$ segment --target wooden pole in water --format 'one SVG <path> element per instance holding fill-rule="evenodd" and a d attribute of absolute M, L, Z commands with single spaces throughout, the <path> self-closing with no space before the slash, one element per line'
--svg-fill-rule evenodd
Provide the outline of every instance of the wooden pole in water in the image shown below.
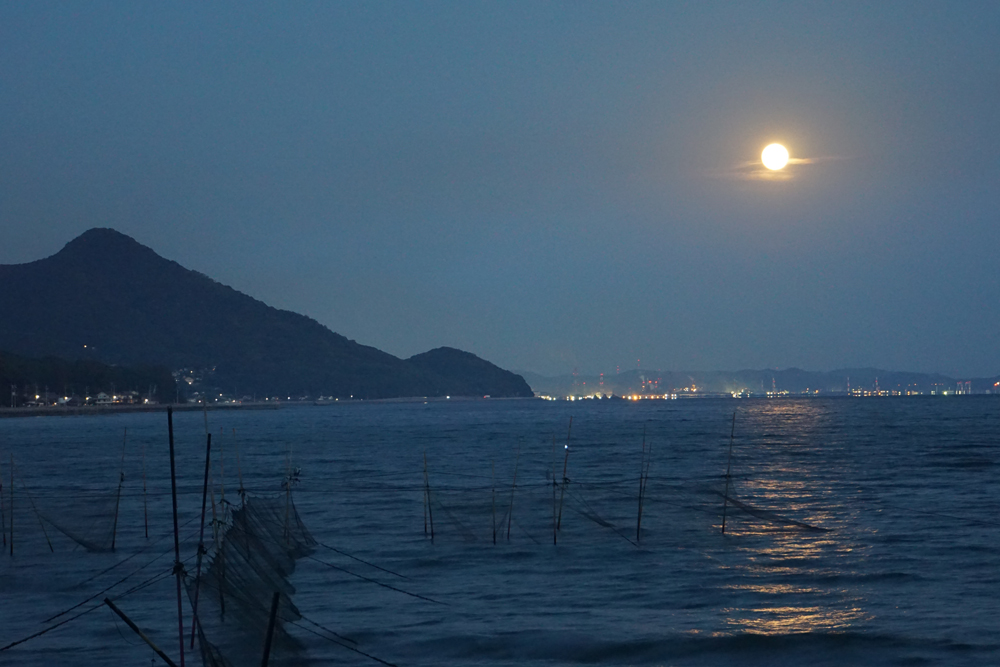
<path fill-rule="evenodd" d="M 557 521 L 557 511 L 556 494 L 557 484 L 555 474 L 556 457 L 555 456 L 555 434 L 553 434 L 552 443 L 552 457 L 551 468 L 553 497 L 553 506 L 552 504 L 553 516 L 552 524 L 553 532 L 553 545 L 557 544 L 557 529 L 556 525 Z"/>
<path fill-rule="evenodd" d="M 572 424 L 572 417 L 570 417 L 569 426 L 565 448 L 564 467 L 561 488 L 558 519 L 556 528 L 561 531 L 561 519 L 564 501 L 566 485 L 568 481 L 567 474 L 569 447 L 569 443 Z"/>
<path fill-rule="evenodd" d="M 220 505 L 225 505 L 225 498 L 224 496 L 225 492 L 224 469 L 224 453 L 223 449 L 224 435 L 224 430 L 220 427 L 219 449 L 220 469 Z"/>
<path fill-rule="evenodd" d="M 127 428 L 125 428 L 123 438 L 123 444 L 120 468 L 120 477 L 117 491 L 112 536 L 111 550 L 115 552 L 117 527 L 119 512 L 121 491 L 124 481 L 124 464 L 127 436 Z"/>
<path fill-rule="evenodd" d="M 168 406 L 167 410 L 168 422 L 168 430 L 171 476 L 175 556 L 174 573 L 176 577 L 178 620 L 180 655 L 180 666 L 184 667 L 185 663 L 184 652 L 184 641 L 182 595 L 183 564 L 180 559 L 179 528 L 178 520 L 177 499 L 175 457 L 172 418 L 172 406 Z"/>
<path fill-rule="evenodd" d="M 219 542 L 221 520 L 217 518 L 214 494 L 214 488 L 210 488 L 210 499 L 212 503 L 213 530 L 214 544 L 216 551 L 216 559 L 220 565 L 221 583 L 219 587 L 219 592 L 221 616 L 225 618 L 225 600 L 224 593 L 226 585 L 226 565 L 224 549 L 225 541 Z M 223 447 L 224 437 L 224 429 L 220 427 L 219 448 L 220 470 L 220 491 L 219 512 L 225 513 L 224 461 L 224 451 Z"/>
<path fill-rule="evenodd" d="M 273 634 L 280 598 L 280 592 L 274 591 L 272 598 L 268 626 L 263 650 L 262 667 L 267 667 L 273 638 Z"/>
<path fill-rule="evenodd" d="M 236 436 L 236 430 L 234 427 L 232 431 L 233 432 L 234 448 L 236 458 L 239 486 L 238 493 L 241 498 L 241 504 L 244 498 L 245 492 L 242 475 L 241 465 L 238 447 L 238 442 Z"/>
<path fill-rule="evenodd" d="M 642 457 L 640 463 L 640 473 L 638 499 L 637 530 L 637 543 L 641 541 L 641 523 L 643 496 L 646 452 L 646 428 L 644 424 L 642 444 Z"/>
<path fill-rule="evenodd" d="M 221 521 L 216 519 L 214 492 L 210 486 L 210 499 L 212 503 L 213 511 L 213 524 L 215 527 L 215 543 L 216 553 L 215 562 L 220 563 L 220 574 L 221 582 L 218 588 L 219 592 L 221 616 L 224 620 L 226 611 L 225 601 L 226 579 L 226 560 L 225 549 L 226 543 L 224 539 L 220 541 L 219 538 L 220 534 L 219 525 Z"/>
<path fill-rule="evenodd" d="M 649 474 L 649 470 L 651 466 L 652 448 L 652 443 L 650 442 L 647 448 L 647 455 L 645 471 L 643 476 L 642 495 L 642 503 L 640 507 L 640 517 L 644 508 L 644 504 L 646 496 L 646 491 L 648 487 Z"/>
<path fill-rule="evenodd" d="M 194 649 L 195 635 L 198 624 L 198 609 L 200 586 L 200 575 L 203 556 L 206 552 L 204 545 L 204 533 L 210 463 L 211 441 L 211 434 L 207 433 L 206 457 L 203 488 L 203 499 L 201 515 L 201 522 L 197 558 L 195 585 L 193 604 L 192 630 L 191 639 L 191 648 Z"/>
<path fill-rule="evenodd" d="M 423 455 L 424 461 L 425 493 L 425 495 L 427 506 L 427 511 L 430 523 L 430 533 L 432 544 L 434 541 L 434 531 L 432 507 L 429 484 L 429 478 L 427 465 L 426 450 Z"/>
<path fill-rule="evenodd" d="M 145 455 L 146 446 L 143 442 L 142 453 L 142 464 L 143 486 L 143 498 L 144 520 L 145 537 L 148 539 L 148 514 L 147 489 Z"/>
<path fill-rule="evenodd" d="M 285 489 L 286 493 L 285 504 L 284 529 L 284 536 L 286 548 L 289 546 L 290 532 L 289 534 L 290 502 L 291 476 L 291 443 L 289 443 L 289 449 L 286 458 L 286 468 Z"/>
<path fill-rule="evenodd" d="M 240 498 L 240 505 L 241 509 L 245 508 L 246 500 L 246 494 L 243 481 L 241 463 L 235 426 L 232 430 L 237 468 L 239 486 L 238 491 Z M 240 514 L 243 524 L 242 531 L 244 535 L 246 552 L 249 559 L 250 549 L 250 538 L 246 523 L 246 513 L 245 511 Z M 235 525 L 235 514 L 234 516 L 234 527 Z"/>
<path fill-rule="evenodd" d="M 106 597 L 103 602 L 115 613 L 170 667 L 177 667 L 175 663 L 127 616 L 108 598 Z"/>
<path fill-rule="evenodd" d="M 13 533 L 14 525 L 14 472 L 13 455 L 11 452 L 10 457 L 10 509 L 11 513 L 10 532 L 10 555 L 13 556 L 14 552 L 14 531 Z"/>
<path fill-rule="evenodd" d="M 496 535 L 497 531 L 496 520 L 496 495 L 495 472 L 495 466 L 494 461 L 491 461 L 492 498 L 492 526 L 493 544 L 496 545 Z"/>
<path fill-rule="evenodd" d="M 734 411 L 732 420 L 731 437 L 728 456 L 725 491 L 724 498 L 724 510 L 721 533 L 725 533 L 728 499 L 728 492 L 730 483 L 731 463 L 735 426 L 736 411 Z"/>
<path fill-rule="evenodd" d="M 3 495 L 3 485 L 2 472 L 0 472 L 0 526 L 2 526 L 2 543 L 5 548 L 7 544 L 6 519 L 4 507 L 5 507 Z"/>
<path fill-rule="evenodd" d="M 518 468 L 520 447 L 518 447 L 515 462 L 509 508 L 508 513 L 507 540 L 510 541 L 510 537 L 512 518 L 512 514 L 514 498 L 514 494 L 516 486 L 516 480 Z"/>

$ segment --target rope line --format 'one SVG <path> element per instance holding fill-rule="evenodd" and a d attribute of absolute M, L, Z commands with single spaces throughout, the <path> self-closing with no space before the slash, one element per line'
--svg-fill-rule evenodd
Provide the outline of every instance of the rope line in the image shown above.
<path fill-rule="evenodd" d="M 312 556 L 304 556 L 308 559 L 357 578 L 400 593 L 436 604 L 448 606 L 448 603 L 443 602 L 414 593 L 409 592 L 361 575 L 346 569 L 327 562 Z"/>

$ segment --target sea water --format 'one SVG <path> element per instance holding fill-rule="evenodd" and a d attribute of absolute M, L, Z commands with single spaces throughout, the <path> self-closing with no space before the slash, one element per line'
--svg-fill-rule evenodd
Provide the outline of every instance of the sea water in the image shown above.
<path fill-rule="evenodd" d="M 240 484 L 251 494 L 280 494 L 282 479 L 292 476 L 294 505 L 320 545 L 293 573 L 296 606 L 313 625 L 289 627 L 305 646 L 297 664 L 379 664 L 309 631 L 321 625 L 357 643 L 347 645 L 395 665 L 883 665 L 1000 663 L 1000 448 L 1000 399 L 987 397 L 952 397 L 548 402 L 529 400 L 356 403 L 174 414 L 183 559 L 189 573 L 195 569 L 207 429 L 213 434 L 212 499 L 238 503 Z M 0 654 L 0 665 L 162 665 L 153 652 L 100 602 L 107 594 L 176 661 L 179 653 L 166 415 L 151 414 L 0 419 L 0 457 L 6 525 L 10 530 L 10 455 L 14 460 L 14 555 L 0 555 L 0 646 L 69 621 Z M 88 507 L 110 508 L 109 499 L 118 499 L 116 552 L 88 553 L 35 515 L 80 517 Z M 190 632 L 190 610 L 185 599 L 185 631 Z M 727 493 L 751 513 L 727 503 Z"/>

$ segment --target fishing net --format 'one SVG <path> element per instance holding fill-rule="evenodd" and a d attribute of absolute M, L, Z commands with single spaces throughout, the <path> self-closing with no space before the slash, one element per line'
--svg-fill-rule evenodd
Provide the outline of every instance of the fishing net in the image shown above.
<path fill-rule="evenodd" d="M 74 492 L 72 502 L 59 502 L 59 509 L 50 509 L 50 505 L 56 503 L 52 499 L 40 498 L 35 503 L 34 511 L 46 523 L 89 551 L 96 552 L 107 552 L 113 550 L 116 540 L 118 513 L 120 509 L 120 487 L 109 491 L 92 491 Z"/>
<path fill-rule="evenodd" d="M 633 542 L 639 541 L 637 519 L 640 483 L 638 479 L 564 480 L 547 473 L 544 480 L 528 479 L 513 487 L 510 481 L 495 484 L 470 481 L 464 484 L 431 484 L 425 486 L 423 496 L 425 524 L 433 527 L 435 536 L 448 541 L 489 542 L 495 529 L 498 541 L 525 539 L 539 543 L 552 542 L 554 530 L 560 534 L 567 531 L 583 536 L 588 530 L 601 529 L 611 536 Z M 722 480 L 675 481 L 657 478 L 650 489 L 643 488 L 644 511 L 641 522 L 644 533 L 648 526 L 664 535 L 675 534 L 681 529 L 703 527 L 707 523 L 721 526 L 724 504 L 728 504 L 728 514 L 788 529 L 824 532 L 828 530 L 789 515 L 802 512 L 802 507 L 784 510 L 779 499 L 770 499 L 768 507 L 760 507 L 757 500 L 740 497 L 732 487 L 726 494 Z"/>
<path fill-rule="evenodd" d="M 260 663 L 269 621 L 271 601 L 274 591 L 281 595 L 273 634 L 270 665 L 295 664 L 303 649 L 301 643 L 286 630 L 285 624 L 300 621 L 301 615 L 291 600 L 295 590 L 289 580 L 298 559 L 310 555 L 317 543 L 303 524 L 289 492 L 281 495 L 245 497 L 239 507 L 228 507 L 221 522 L 218 538 L 201 577 L 188 579 L 189 596 L 197 602 L 200 639 L 204 664 L 211 667 Z"/>

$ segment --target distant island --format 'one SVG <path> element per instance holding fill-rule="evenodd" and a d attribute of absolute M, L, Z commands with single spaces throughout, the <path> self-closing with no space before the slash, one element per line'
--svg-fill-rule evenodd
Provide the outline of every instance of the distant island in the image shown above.
<path fill-rule="evenodd" d="M 693 371 L 631 370 L 617 374 L 597 375 L 570 375 L 548 377 L 528 372 L 521 372 L 536 394 L 552 398 L 600 396 L 649 396 L 683 398 L 722 396 L 854 395 L 859 396 L 950 395 L 1000 394 L 1000 376 L 973 378 L 953 378 L 944 375 L 893 371 L 870 368 L 858 368 L 821 372 L 790 368 L 781 370 Z"/>
<path fill-rule="evenodd" d="M 234 397 L 324 397 L 344 399 L 376 399 L 419 396 L 533 397 L 533 392 L 524 379 L 470 353 L 445 346 L 404 360 L 345 338 L 308 317 L 272 307 L 156 254 L 153 250 L 112 229 L 90 229 L 50 257 L 21 265 L 0 265 L 0 283 L 9 287 L 0 292 L 0 348 L 20 369 L 21 392 L 28 396 L 24 384 L 52 385 L 53 392 L 68 393 L 68 386 L 89 383 L 80 374 L 88 362 L 103 365 L 90 367 L 94 373 L 114 373 L 113 367 L 156 369 L 157 382 L 141 378 L 119 381 L 125 388 L 149 394 L 149 384 L 157 385 L 156 396 L 165 401 L 185 395 L 224 395 Z M 167 381 L 163 370 L 168 368 L 179 387 Z"/>

